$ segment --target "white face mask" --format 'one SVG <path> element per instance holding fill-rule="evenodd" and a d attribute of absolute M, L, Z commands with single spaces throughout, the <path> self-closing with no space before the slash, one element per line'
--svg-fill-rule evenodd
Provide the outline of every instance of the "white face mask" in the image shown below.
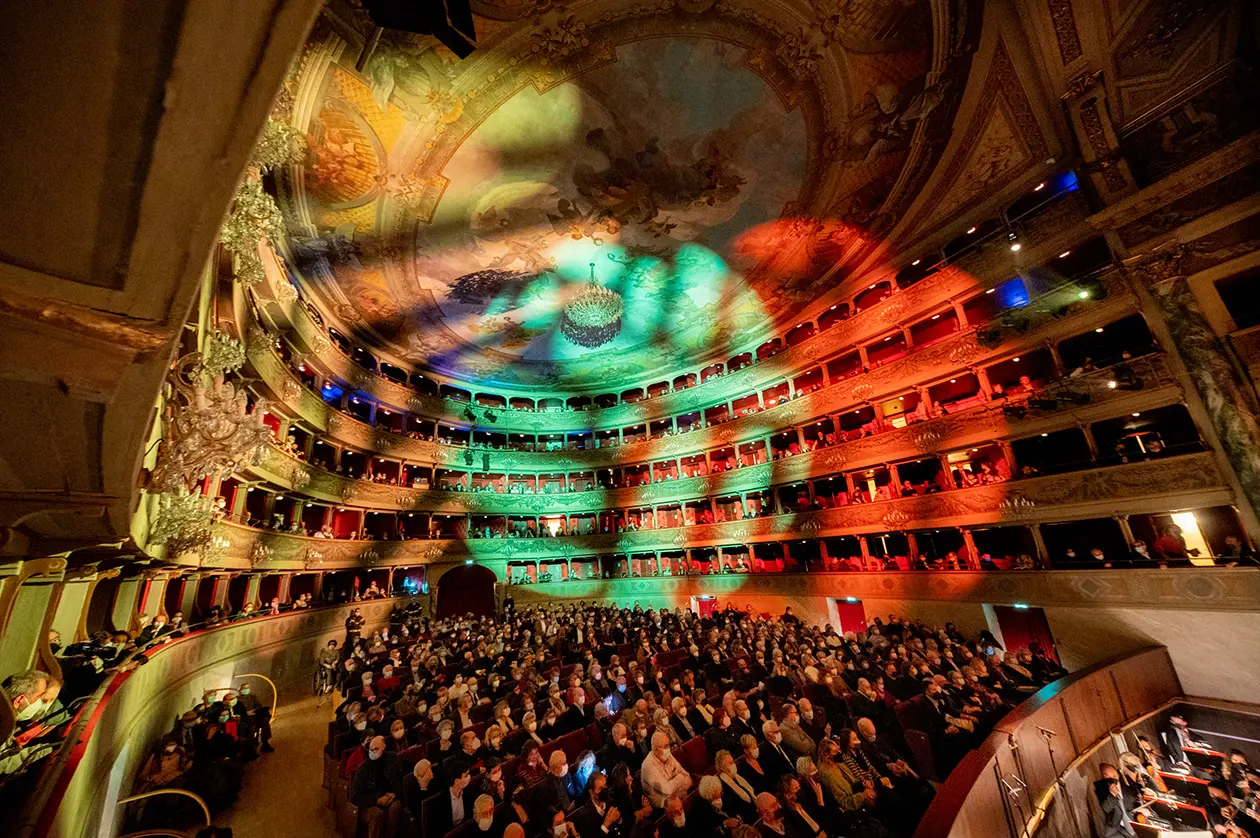
<path fill-rule="evenodd" d="M 753 747 L 749 753 L 751 758 L 755 760 L 759 758 L 759 748 Z"/>
<path fill-rule="evenodd" d="M 680 828 L 685 826 L 686 819 L 684 814 L 672 818 L 672 822 L 675 826 Z"/>
<path fill-rule="evenodd" d="M 364 731 L 367 727 L 367 723 L 366 719 L 359 719 L 354 725 L 356 730 L 360 731 Z"/>
<path fill-rule="evenodd" d="M 558 838 L 562 838 L 567 835 L 567 831 L 566 824 L 563 823 L 553 826 L 553 834 Z"/>
<path fill-rule="evenodd" d="M 47 705 L 46 701 L 42 699 L 37 699 L 30 702 L 22 709 L 15 713 L 15 717 L 17 721 L 25 721 L 37 717 L 42 714 Z"/>
<path fill-rule="evenodd" d="M 368 755 L 369 759 L 374 760 L 379 759 L 382 755 L 384 751 L 379 751 L 369 750 Z"/>
<path fill-rule="evenodd" d="M 451 730 L 444 730 L 439 733 L 441 740 L 449 740 L 451 736 Z"/>
<path fill-rule="evenodd" d="M 488 831 L 491 827 L 493 823 L 493 817 L 488 818 L 478 818 L 476 822 L 479 828 L 483 831 Z"/>

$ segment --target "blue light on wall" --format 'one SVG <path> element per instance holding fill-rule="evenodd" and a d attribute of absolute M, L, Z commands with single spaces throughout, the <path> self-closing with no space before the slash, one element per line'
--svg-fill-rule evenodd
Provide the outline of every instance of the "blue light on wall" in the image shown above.
<path fill-rule="evenodd" d="M 995 292 L 998 305 L 1002 308 L 1020 308 L 1026 306 L 1030 300 L 1029 293 L 1022 277 L 1016 277 L 996 287 Z"/>

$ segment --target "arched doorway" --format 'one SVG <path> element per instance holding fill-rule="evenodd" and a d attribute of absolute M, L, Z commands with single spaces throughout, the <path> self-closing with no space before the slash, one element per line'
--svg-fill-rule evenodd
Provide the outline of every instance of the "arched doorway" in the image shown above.
<path fill-rule="evenodd" d="M 493 615 L 495 611 L 494 586 L 497 580 L 493 571 L 483 566 L 470 564 L 451 569 L 439 578 L 437 588 L 437 615 L 439 619 L 470 613 L 479 616 Z"/>

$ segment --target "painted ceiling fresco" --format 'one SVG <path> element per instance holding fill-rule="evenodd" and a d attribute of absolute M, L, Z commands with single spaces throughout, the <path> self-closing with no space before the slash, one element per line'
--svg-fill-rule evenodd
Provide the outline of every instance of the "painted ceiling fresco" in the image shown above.
<path fill-rule="evenodd" d="M 289 234 L 285 249 L 300 288 L 339 325 L 398 362 L 465 380 L 576 392 L 642 383 L 750 348 L 843 277 L 843 266 L 874 246 L 938 153 L 955 99 L 952 74 L 930 71 L 927 3 L 876 1 L 810 6 L 816 24 L 797 31 L 764 13 L 779 4 L 739 7 L 729 2 L 543 4 L 523 1 L 479 7 L 503 19 L 479 21 L 482 47 L 463 63 L 421 37 L 390 32 L 363 58 L 362 16 L 329 8 L 286 90 L 287 113 L 307 137 L 306 164 L 277 184 Z M 860 10 L 863 27 L 839 25 Z"/>

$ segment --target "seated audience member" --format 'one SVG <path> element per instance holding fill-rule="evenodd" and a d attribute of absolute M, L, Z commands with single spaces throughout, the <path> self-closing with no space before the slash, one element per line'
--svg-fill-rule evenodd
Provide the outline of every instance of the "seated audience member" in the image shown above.
<path fill-rule="evenodd" d="M 396 832 L 398 820 L 402 810 L 401 797 L 404 771 L 397 756 L 387 750 L 385 739 L 377 735 L 368 743 L 367 758 L 354 773 L 350 790 L 350 799 L 359 809 L 359 817 L 365 825 L 368 838 L 392 838 Z"/>
<path fill-rule="evenodd" d="M 698 798 L 693 805 L 687 821 L 690 833 L 701 838 L 724 838 L 743 821 L 738 813 L 728 808 L 724 801 L 724 788 L 722 783 L 716 776 L 703 776 L 698 785 Z"/>
<path fill-rule="evenodd" d="M 554 810 L 565 812 L 573 811 L 578 797 L 578 791 L 573 777 L 570 772 L 567 757 L 562 750 L 556 750 L 551 755 L 548 762 L 548 774 L 537 789 L 536 798 L 541 811 L 545 813 Z"/>
<path fill-rule="evenodd" d="M 650 798 L 655 808 L 662 808 L 666 799 L 675 793 L 688 791 L 692 784 L 691 776 L 671 753 L 669 737 L 664 733 L 659 731 L 652 736 L 652 750 L 643 762 L 640 775 L 644 791 Z"/>
<path fill-rule="evenodd" d="M 1131 838 L 1136 835 L 1129 812 L 1125 809 L 1119 774 L 1114 766 L 1105 763 L 1100 766 L 1100 778 L 1094 782 L 1088 802 L 1095 833 L 1100 838 Z"/>

